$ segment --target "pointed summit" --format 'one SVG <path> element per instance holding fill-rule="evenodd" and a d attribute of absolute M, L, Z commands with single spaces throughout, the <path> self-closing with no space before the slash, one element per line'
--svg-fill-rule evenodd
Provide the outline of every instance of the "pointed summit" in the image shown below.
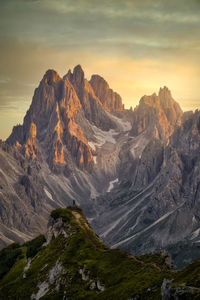
<path fill-rule="evenodd" d="M 70 82 L 72 80 L 73 74 L 71 71 L 71 69 L 69 69 L 67 73 L 67 75 L 66 73 L 63 77 L 64 82 L 65 81 L 67 77 L 68 78 Z"/>
<path fill-rule="evenodd" d="M 47 70 L 43 78 L 43 81 L 48 84 L 50 85 L 54 82 L 56 82 L 60 80 L 61 80 L 61 78 L 55 70 L 51 69 L 50 69 L 48 70 Z"/>
<path fill-rule="evenodd" d="M 150 96 L 143 96 L 140 101 L 139 106 L 136 107 L 133 125 L 133 129 L 132 131 L 134 135 L 138 135 L 140 133 L 145 130 L 149 130 L 149 132 L 153 133 L 154 137 L 158 138 L 163 139 L 169 138 L 173 132 L 176 126 L 181 124 L 182 117 L 183 113 L 179 105 L 173 98 L 169 89 L 165 86 L 162 88 L 160 88 L 158 96 L 155 93 Z"/>
<path fill-rule="evenodd" d="M 84 79 L 84 72 L 81 66 L 82 65 L 78 65 L 74 68 L 73 73 L 73 81 L 77 82 L 75 83 L 78 84 L 79 84 L 83 83 Z"/>
<path fill-rule="evenodd" d="M 82 66 L 79 64 L 75 66 L 73 70 L 73 73 L 79 72 L 83 72 L 84 73 Z"/>
<path fill-rule="evenodd" d="M 96 75 L 92 75 L 91 79 L 89 83 L 90 83 L 95 93 L 95 94 L 100 100 L 104 109 L 108 111 L 120 111 L 124 110 L 124 105 L 122 104 L 122 100 L 119 94 L 118 94 L 111 89 L 110 88 L 108 84 L 104 78 L 100 76 L 95 74 Z"/>
<path fill-rule="evenodd" d="M 164 86 L 163 88 L 160 88 L 159 92 L 159 96 L 161 100 L 166 101 L 164 100 L 168 100 L 172 98 L 171 91 L 167 88 L 169 87 Z"/>
<path fill-rule="evenodd" d="M 105 98 L 105 94 L 108 89 L 109 91 L 109 86 L 105 79 L 102 77 L 96 74 L 95 74 L 91 76 L 90 83 L 91 84 L 96 95 L 99 99 L 101 99 Z"/>
<path fill-rule="evenodd" d="M 11 135 L 7 140 L 7 143 L 14 145 L 18 142 L 21 146 L 22 151 L 29 157 L 36 158 L 38 151 L 37 145 L 39 145 L 40 152 L 45 154 L 47 162 L 52 169 L 57 168 L 63 169 L 73 160 L 79 168 L 89 168 L 89 166 L 92 161 L 92 153 L 83 132 L 81 128 L 76 122 L 76 118 L 80 113 L 82 106 L 80 102 L 75 89 L 76 87 L 70 81 L 68 76 L 72 76 L 75 77 L 75 83 L 80 80 L 84 84 L 84 74 L 80 66 L 77 66 L 74 70 L 73 74 L 70 72 L 62 79 L 55 70 L 48 70 L 45 74 L 34 94 L 31 106 L 26 115 L 22 126 L 15 127 Z M 79 84 L 81 88 L 83 86 Z"/>

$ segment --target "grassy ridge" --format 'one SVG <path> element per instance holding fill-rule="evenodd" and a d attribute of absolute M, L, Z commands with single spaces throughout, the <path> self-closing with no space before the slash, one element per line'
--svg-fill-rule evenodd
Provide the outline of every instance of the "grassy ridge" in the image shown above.
<path fill-rule="evenodd" d="M 165 278 L 171 279 L 177 276 L 177 284 L 182 283 L 181 278 L 185 280 L 188 274 L 172 271 L 165 265 L 163 259 L 159 253 L 142 256 L 136 258 L 121 250 L 111 250 L 100 241 L 97 235 L 93 232 L 84 215 L 80 209 L 76 207 L 70 207 L 66 209 L 58 209 L 50 213 L 55 225 L 61 221 L 63 232 L 52 238 L 49 244 L 44 244 L 45 239 L 44 236 L 40 236 L 35 239 L 20 246 L 19 244 L 12 245 L 4 249 L 0 253 L 0 266 L 3 265 L 3 260 L 8 261 L 8 257 L 12 257 L 12 262 L 8 267 L 3 269 L 0 282 L 0 299 L 30 299 L 32 295 L 37 293 L 46 287 L 45 291 L 42 295 L 41 299 L 63 299 L 64 296 L 68 299 L 127 299 L 137 297 L 140 299 L 161 299 L 161 286 Z"/>

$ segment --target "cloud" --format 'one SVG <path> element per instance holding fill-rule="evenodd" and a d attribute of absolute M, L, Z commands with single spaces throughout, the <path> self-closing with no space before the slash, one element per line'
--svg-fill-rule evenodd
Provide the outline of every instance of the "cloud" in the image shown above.
<path fill-rule="evenodd" d="M 21 114 L 15 106 L 22 106 L 24 113 L 30 103 L 34 91 L 46 70 L 52 68 L 56 70 L 62 75 L 66 73 L 68 68 L 72 68 L 79 63 L 83 65 L 88 78 L 93 73 L 98 73 L 106 78 L 113 88 L 122 95 L 127 106 L 136 105 L 142 95 L 154 92 L 162 85 L 167 85 L 171 88 L 174 95 L 186 105 L 183 100 L 188 98 L 197 99 L 200 76 L 200 40 L 199 36 L 200 26 L 199 12 L 200 6 L 200 1 L 196 0 L 112 0 L 108 1 L 90 0 L 17 0 L 1 0 L 0 25 L 0 118 L 6 114 L 12 116 L 13 120 L 22 119 Z"/>

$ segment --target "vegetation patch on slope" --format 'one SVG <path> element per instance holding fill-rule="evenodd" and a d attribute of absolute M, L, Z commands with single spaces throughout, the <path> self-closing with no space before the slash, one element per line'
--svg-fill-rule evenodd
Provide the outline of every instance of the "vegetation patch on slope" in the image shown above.
<path fill-rule="evenodd" d="M 18 251 L 16 255 L 13 254 L 13 262 L 8 269 L 5 269 L 0 281 L 0 299 L 7 299 L 107 299 L 139 299 L 161 299 L 161 289 L 164 279 L 173 280 L 176 273 L 166 266 L 160 253 L 139 256 L 135 257 L 124 251 L 119 249 L 111 249 L 104 245 L 93 231 L 79 207 L 69 207 L 66 209 L 56 209 L 51 214 L 51 226 L 49 231 L 52 235 L 50 240 L 46 242 L 44 236 L 40 236 L 33 240 L 22 245 L 12 245 L 4 249 L 4 253 L 8 253 L 16 248 Z M 0 265 L 3 263 L 0 255 Z"/>

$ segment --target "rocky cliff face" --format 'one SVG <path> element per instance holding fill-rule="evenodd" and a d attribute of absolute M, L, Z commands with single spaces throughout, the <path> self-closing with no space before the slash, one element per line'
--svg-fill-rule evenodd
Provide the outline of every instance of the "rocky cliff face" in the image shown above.
<path fill-rule="evenodd" d="M 36 161 L 30 162 L 14 148 L 2 142 L 0 144 L 0 248 L 9 244 L 15 241 L 22 241 L 27 240 L 38 234 L 38 232 L 45 232 L 45 229 L 47 222 L 46 220 L 51 209 L 56 206 L 48 204 L 48 200 L 43 189 L 43 181 L 39 178 L 38 174 L 40 170 L 40 166 Z"/>
<path fill-rule="evenodd" d="M 101 76 L 97 75 L 92 75 L 90 82 L 91 85 L 96 95 L 100 100 L 104 109 L 107 111 L 123 111 L 124 109 L 124 105 L 122 104 L 122 100 L 119 94 L 118 94 L 111 89 L 110 88 L 108 84 Z"/>
<path fill-rule="evenodd" d="M 68 166 L 74 161 L 79 168 L 83 168 L 90 169 L 93 159 L 92 150 L 87 141 L 86 136 L 91 130 L 91 123 L 99 128 L 106 131 L 116 127 L 116 123 L 105 111 L 102 106 L 102 103 L 96 95 L 89 82 L 84 77 L 84 73 L 80 65 L 74 68 L 73 74 L 70 70 L 62 79 L 54 70 L 48 70 L 41 81 L 39 86 L 35 91 L 31 106 L 24 119 L 24 124 L 13 128 L 11 136 L 7 139 L 7 143 L 11 145 L 17 145 L 28 157 L 35 158 L 37 154 L 37 148 L 40 148 L 39 152 L 45 152 L 44 155 L 52 168 L 57 167 L 57 164 L 67 165 Z"/>
<path fill-rule="evenodd" d="M 107 205 L 106 210 L 107 215 L 99 213 L 99 220 L 93 221 L 97 231 L 102 237 L 107 242 L 114 247 L 122 247 L 130 251 L 139 253 L 167 247 L 182 242 L 190 241 L 190 246 L 187 251 L 199 245 L 199 230 L 200 226 L 199 219 L 200 212 L 199 191 L 199 180 L 200 172 L 199 160 L 200 142 L 199 125 L 200 115 L 198 110 L 195 113 L 188 116 L 181 126 L 176 128 L 168 143 L 164 144 L 158 139 L 151 140 L 146 146 L 142 152 L 141 156 L 133 162 L 134 168 L 130 169 L 129 174 L 129 180 L 121 180 L 121 185 L 114 188 L 110 195 L 105 196 Z M 188 262 L 188 256 L 186 253 L 187 261 L 183 259 L 181 266 Z M 180 247 L 177 252 L 174 247 L 173 252 L 176 257 Z M 105 202 L 102 196 L 99 200 L 100 203 Z M 103 224 L 100 229 L 98 224 Z M 183 250 L 186 246 L 182 245 Z"/>
<path fill-rule="evenodd" d="M 135 112 L 134 117 L 132 131 L 132 135 L 136 136 L 141 133 L 146 129 L 148 129 L 149 134 L 159 139 L 167 139 L 173 133 L 175 126 L 180 126 L 183 113 L 178 103 L 174 101 L 168 88 L 166 87 L 160 89 L 158 96 L 154 93 L 153 95 L 149 96 L 143 96 L 140 101 L 139 106 L 136 107 L 134 111 Z"/>
<path fill-rule="evenodd" d="M 88 81 L 84 76 L 84 73 L 80 65 L 79 65 L 74 68 L 73 72 L 72 74 L 70 70 L 64 77 L 64 78 L 68 77 L 70 81 L 73 85 L 80 100 L 84 113 L 85 116 L 87 120 L 101 129 L 107 131 L 112 128 L 114 128 L 117 126 L 115 124 L 106 113 L 102 105 L 102 101 L 95 92 L 95 91 L 91 85 Z M 107 101 L 109 101 L 108 98 Z"/>
<path fill-rule="evenodd" d="M 94 92 L 90 84 L 84 77 L 84 73 L 81 66 L 76 66 L 72 74 L 69 70 L 67 75 L 62 78 L 53 70 L 48 70 L 45 74 L 34 94 L 31 105 L 24 119 L 23 125 L 15 126 L 7 142 L 10 146 L 3 143 L 1 151 L 2 159 L 12 163 L 12 181 L 8 180 L 6 173 L 7 164 L 1 164 L 0 169 L 3 175 L 0 181 L 4 187 L 4 182 L 9 181 L 9 192 L 3 187 L 0 194 L 1 206 L 0 222 L 2 227 L 2 246 L 16 240 L 27 239 L 26 233 L 30 233 L 30 237 L 35 234 L 43 231 L 46 223 L 46 215 L 53 207 L 70 205 L 75 199 L 78 204 L 84 200 L 84 205 L 88 206 L 89 198 L 97 195 L 107 180 L 101 171 L 99 175 L 93 171 L 97 156 L 98 149 L 106 141 L 105 137 L 108 133 L 108 142 L 114 134 L 119 133 L 123 128 L 119 120 L 113 117 L 104 110 L 101 102 Z M 32 226 L 30 215 L 37 219 L 36 226 Z M 8 227 L 20 230 L 15 234 L 9 232 Z M 27 167 L 23 169 L 17 165 L 22 161 Z M 3 148 L 12 150 L 13 155 L 7 153 Z M 9 209 L 6 208 L 6 201 L 9 201 Z M 36 214 L 40 209 L 40 216 Z M 22 205 L 23 202 L 28 202 L 28 204 Z M 5 230 L 4 225 L 8 226 Z M 100 178 L 102 182 L 98 183 Z M 16 198 L 16 204 L 13 203 Z"/>
<path fill-rule="evenodd" d="M 53 70 L 47 71 L 35 92 L 31 106 L 25 117 L 23 126 L 14 128 L 13 132 L 6 142 L 12 145 L 15 144 L 20 145 L 27 155 L 35 159 L 37 146 L 39 144 L 40 151 L 43 151 L 46 158 L 52 167 L 55 164 L 68 165 L 68 151 L 71 155 L 71 159 L 73 159 L 79 167 L 88 167 L 92 160 L 92 151 L 85 138 L 83 131 L 76 121 L 77 116 L 82 113 L 82 106 L 74 88 L 66 76 L 64 80 Z"/>
<path fill-rule="evenodd" d="M 2 160 L 7 160 L 13 165 L 11 179 L 7 177 L 5 164 L 0 165 L 1 174 L 0 183 L 5 184 L 0 194 L 1 206 L 1 225 L 7 224 L 1 239 L 17 240 L 16 236 L 10 239 L 8 229 L 10 225 L 19 230 L 21 235 L 28 232 L 32 235 L 44 228 L 47 212 L 54 207 L 63 207 L 75 203 L 81 206 L 99 235 L 109 244 L 114 247 L 122 247 L 133 252 L 141 253 L 170 246 L 174 247 L 180 242 L 199 243 L 200 214 L 199 201 L 199 150 L 200 139 L 199 134 L 199 111 L 184 114 L 166 87 L 161 88 L 158 95 L 144 96 L 134 111 L 123 110 L 121 98 L 111 90 L 105 80 L 97 75 L 93 75 L 89 83 L 85 77 L 82 69 L 79 64 L 62 78 L 53 70 L 47 71 L 34 94 L 31 106 L 24 119 L 23 125 L 16 126 L 7 141 L 13 152 L 11 156 L 4 151 L 5 142 L 1 150 Z M 27 221 L 32 213 L 38 222 L 35 228 Z M 22 160 L 27 167 L 23 169 L 17 165 Z M 9 182 L 9 193 L 5 190 L 6 182 Z M 10 206 L 8 211 L 6 205 L 7 200 Z"/>

